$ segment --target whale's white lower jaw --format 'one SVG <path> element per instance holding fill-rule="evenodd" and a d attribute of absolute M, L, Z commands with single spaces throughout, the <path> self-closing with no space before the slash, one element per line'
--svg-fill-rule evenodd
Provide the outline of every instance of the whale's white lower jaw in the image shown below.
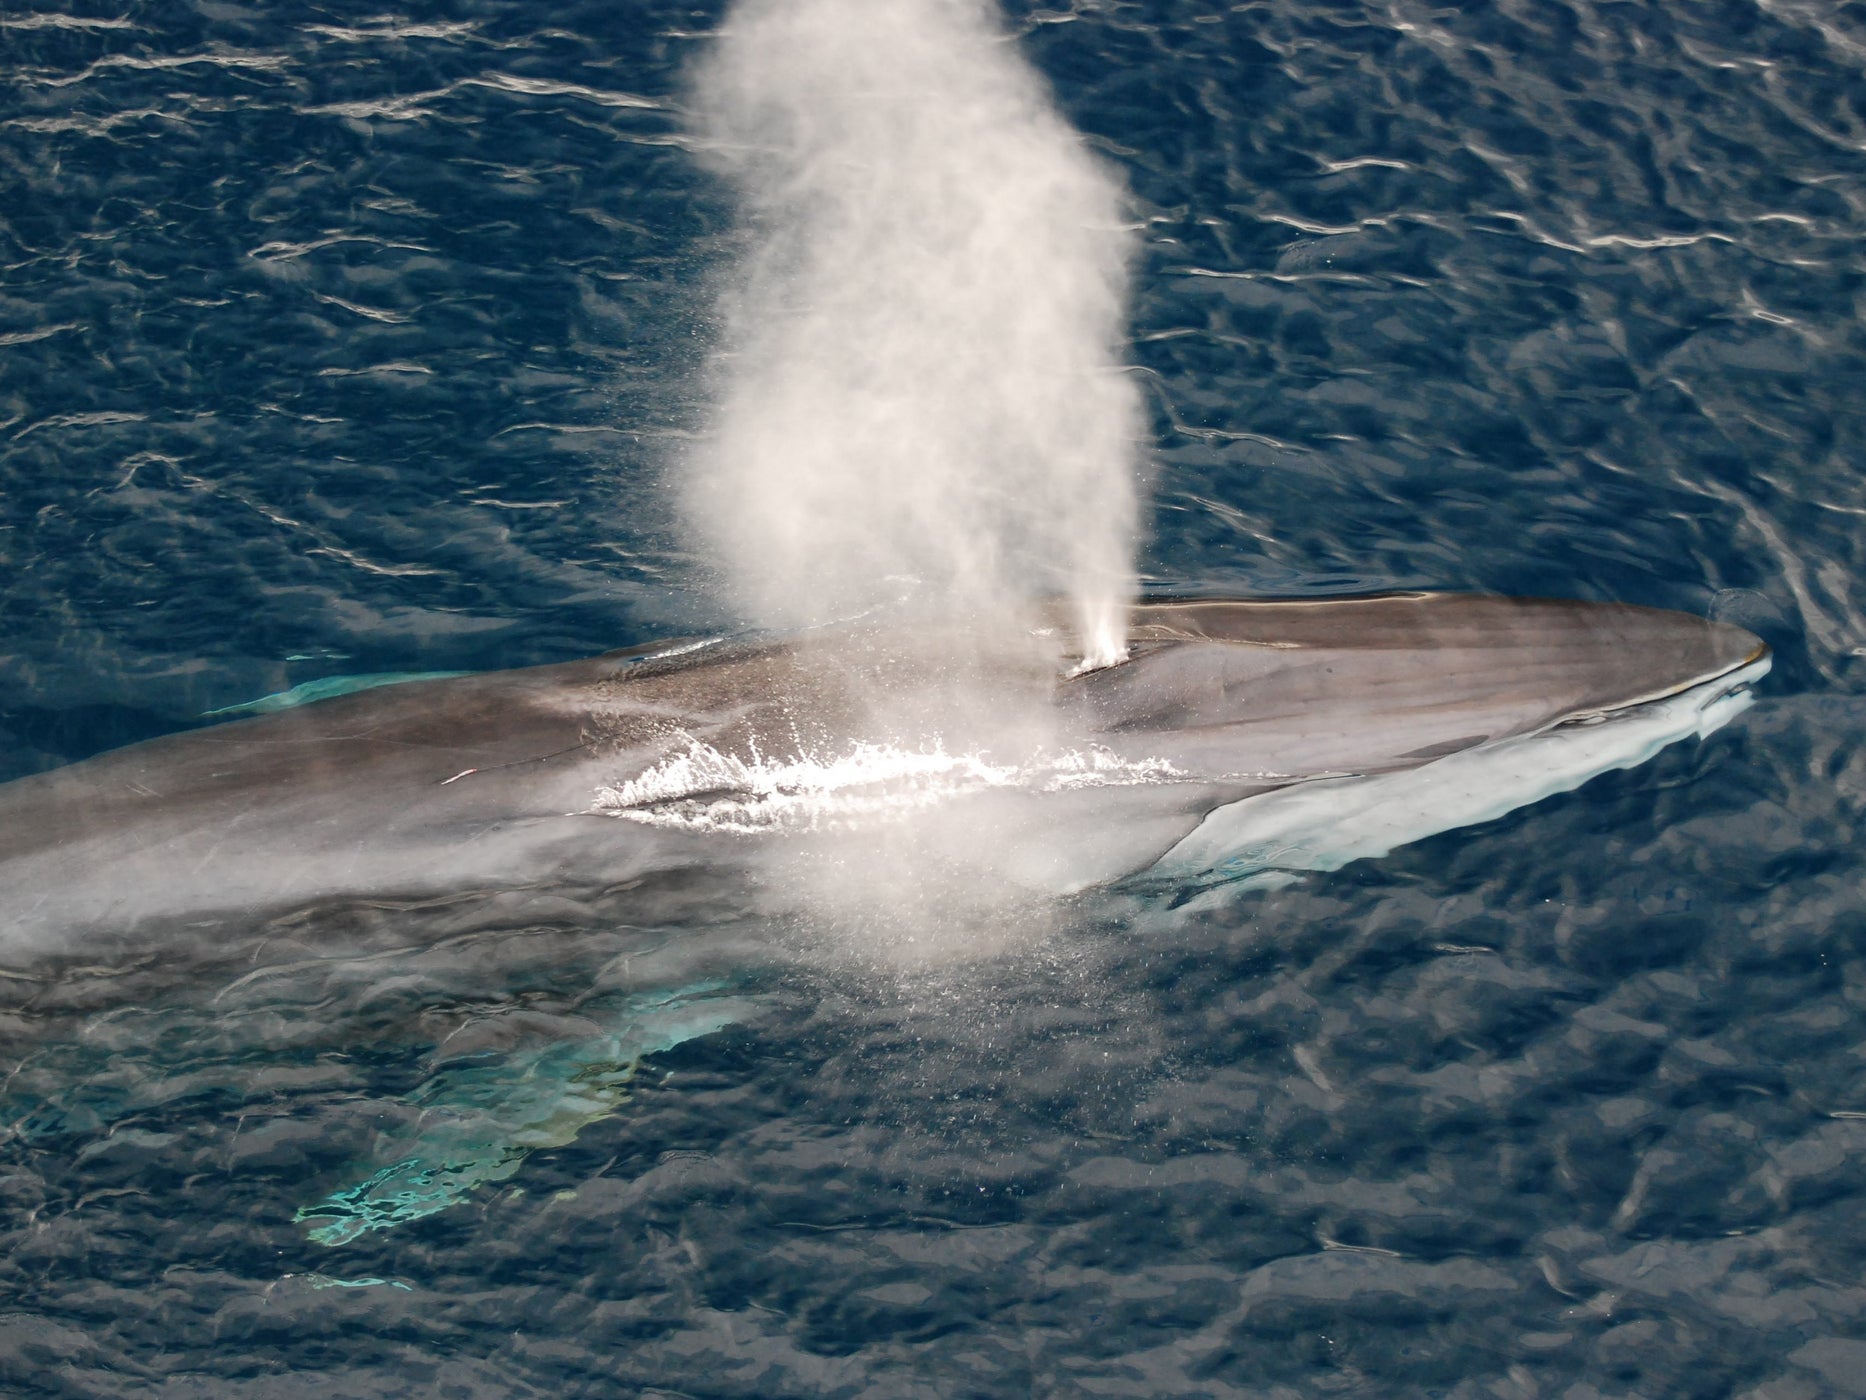
<path fill-rule="evenodd" d="M 1314 779 L 1217 808 L 1140 877 L 1185 886 L 1273 887 L 1295 880 L 1300 872 L 1330 872 L 1361 858 L 1376 858 L 1426 837 L 1494 819 L 1555 794 L 1574 790 L 1601 773 L 1638 766 L 1675 741 L 1708 735 L 1750 707 L 1750 686 L 1771 669 L 1767 655 L 1680 693 L 1607 714 L 1456 753 L 1419 767 L 1391 773 Z"/>

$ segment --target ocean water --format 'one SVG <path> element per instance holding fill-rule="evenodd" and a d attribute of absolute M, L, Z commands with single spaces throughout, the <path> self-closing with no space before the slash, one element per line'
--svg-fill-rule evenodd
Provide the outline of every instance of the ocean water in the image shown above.
<path fill-rule="evenodd" d="M 1087 896 L 1015 947 L 930 967 L 746 929 L 683 941 L 581 905 L 404 948 L 393 909 L 349 911 L 370 956 L 178 981 L 151 965 L 0 982 L 0 1391 L 17 1396 L 1746 1396 L 1866 1395 L 1866 581 L 1866 417 L 1866 24 L 1845 4 L 1106 3 L 1011 10 L 1017 41 L 1132 192 L 1144 227 L 1131 363 L 1153 413 L 1149 583 L 1289 595 L 1421 586 L 1625 600 L 1720 616 L 1762 633 L 1778 657 L 1753 709 L 1717 735 L 1507 817 L 1289 886 L 1195 907 Z M 643 4 L 90 4 L 74 14 L 21 0 L 0 31 L 0 778 L 29 774 L 329 677 L 491 669 L 582 656 L 714 624 L 671 527 L 665 478 L 701 420 L 711 278 L 733 249 L 730 204 L 682 135 L 682 80 L 722 7 Z"/>

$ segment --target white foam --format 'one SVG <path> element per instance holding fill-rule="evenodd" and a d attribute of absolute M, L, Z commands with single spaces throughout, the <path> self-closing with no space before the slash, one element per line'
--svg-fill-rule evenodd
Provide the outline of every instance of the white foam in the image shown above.
<path fill-rule="evenodd" d="M 799 830 L 845 830 L 895 820 L 960 797 L 991 790 L 1017 789 L 1037 793 L 1194 781 L 1163 758 L 1123 759 L 1099 747 L 1042 753 L 1020 762 L 1002 762 L 980 752 L 951 753 L 937 742 L 914 747 L 860 741 L 839 752 L 768 758 L 753 750 L 748 758 L 726 753 L 695 739 L 688 746 L 632 779 L 599 790 L 590 811 L 649 825 L 696 831 L 752 833 Z"/>

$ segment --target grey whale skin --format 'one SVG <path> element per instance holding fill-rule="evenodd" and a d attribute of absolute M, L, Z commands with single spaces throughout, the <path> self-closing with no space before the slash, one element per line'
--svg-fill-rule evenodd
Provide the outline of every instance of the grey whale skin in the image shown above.
<path fill-rule="evenodd" d="M 461 902 L 608 890 L 633 921 L 692 919 L 696 892 L 724 870 L 753 867 L 772 843 L 821 839 L 821 833 L 706 830 L 693 814 L 732 797 L 730 781 L 602 807 L 598 800 L 696 747 L 743 762 L 837 752 L 864 736 L 861 717 L 876 694 L 909 693 L 950 666 L 894 633 L 825 633 L 751 643 L 669 644 L 589 660 L 452 679 L 420 680 L 162 738 L 0 786 L 0 962 L 15 968 L 212 946 L 221 934 L 312 907 L 393 900 L 417 912 L 426 902 L 456 918 Z M 1087 748 L 1115 763 L 1151 764 L 1169 780 L 1019 789 L 1015 784 L 955 799 L 988 814 L 1002 871 L 1026 886 L 1060 891 L 1146 874 L 1320 868 L 1506 810 L 1627 765 L 1740 709 L 1747 685 L 1767 668 L 1767 647 L 1736 627 L 1643 607 L 1421 592 L 1349 600 L 1145 602 L 1131 611 L 1129 661 L 1066 678 L 1065 638 L 1044 654 L 975 658 L 1001 692 L 1039 701 L 1054 744 Z M 1310 851 L 1239 862 L 1239 844 L 1270 839 L 1293 799 L 1312 832 L 1352 828 L 1371 813 L 1387 826 L 1330 854 Z M 1270 838 L 1251 834 L 1259 805 L 1275 815 Z"/>

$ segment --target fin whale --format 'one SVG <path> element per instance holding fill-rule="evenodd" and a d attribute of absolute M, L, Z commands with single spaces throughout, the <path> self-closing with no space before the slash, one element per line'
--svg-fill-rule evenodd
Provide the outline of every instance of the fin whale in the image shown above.
<path fill-rule="evenodd" d="M 1040 757 L 894 745 L 872 715 L 874 695 L 911 692 L 942 676 L 950 661 L 882 630 L 653 646 L 560 665 L 403 683 L 160 738 L 0 786 L 0 965 L 17 968 L 212 943 L 222 931 L 292 910 L 341 900 L 470 901 L 572 888 L 619 890 L 674 923 L 700 877 L 897 807 L 947 803 L 992 814 L 994 861 L 1024 886 L 1062 891 L 1155 874 L 1193 884 L 1332 865 L 1517 807 L 1727 720 L 1769 661 L 1763 642 L 1733 626 L 1639 606 L 1408 592 L 1323 600 L 1146 602 L 1132 608 L 1127 661 L 1072 677 L 1061 633 L 1029 652 L 972 659 L 999 693 L 1027 700 L 1046 717 Z"/>
<path fill-rule="evenodd" d="M 662 645 L 557 666 L 382 685 L 125 748 L 0 787 L 0 1135 L 82 1155 L 119 1123 L 193 1103 L 245 1103 L 255 1084 L 309 1081 L 291 1114 L 355 1144 L 339 1163 L 301 1163 L 295 1219 L 312 1243 L 333 1247 L 446 1210 L 618 1110 L 645 1058 L 764 1014 L 770 925 L 741 917 L 787 889 L 771 872 L 825 841 L 831 875 L 880 864 L 885 899 L 895 846 L 859 844 L 878 830 L 938 830 L 991 898 L 1123 882 L 1148 901 L 1190 902 L 1379 854 L 1409 840 L 1494 817 L 1726 722 L 1770 663 L 1763 644 L 1739 628 L 1632 606 L 1407 593 L 1354 600 L 1153 602 L 1132 610 L 1127 662 L 1075 676 L 1061 631 L 1009 655 L 874 631 Z M 420 1083 L 374 1092 L 349 1055 L 360 1041 L 401 1046 L 420 1060 Z M 996 726 L 954 703 L 977 681 L 1041 724 Z M 344 1126 L 366 1110 L 367 1140 Z"/>

